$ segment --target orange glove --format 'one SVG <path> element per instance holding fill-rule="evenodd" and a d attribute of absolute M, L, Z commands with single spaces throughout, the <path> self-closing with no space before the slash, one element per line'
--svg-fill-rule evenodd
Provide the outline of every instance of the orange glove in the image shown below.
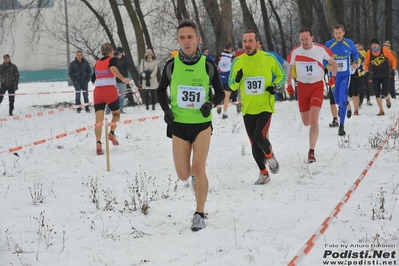
<path fill-rule="evenodd" d="M 295 94 L 295 91 L 292 85 L 288 85 L 287 87 L 287 91 L 289 95 L 290 96 Z"/>
<path fill-rule="evenodd" d="M 336 78 L 333 76 L 331 77 L 330 78 L 327 83 L 328 86 L 331 87 L 335 87 Z"/>

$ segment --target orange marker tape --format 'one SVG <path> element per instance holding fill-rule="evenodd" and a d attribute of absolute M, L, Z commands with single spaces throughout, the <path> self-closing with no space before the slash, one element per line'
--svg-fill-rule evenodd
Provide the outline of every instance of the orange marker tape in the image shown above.
<path fill-rule="evenodd" d="M 351 188 L 346 192 L 344 196 L 337 205 L 316 231 L 288 264 L 288 266 L 298 266 L 300 263 L 309 253 L 317 241 L 325 232 L 330 225 L 334 218 L 336 218 L 338 214 L 341 210 L 344 205 L 349 199 L 351 195 L 356 189 L 364 178 L 367 172 L 371 167 L 377 158 L 380 152 L 387 143 L 395 129 L 398 124 L 399 118 L 393 126 L 390 131 L 388 135 L 381 146 L 378 148 L 377 153 L 373 156 L 372 161 L 370 161 L 360 175 L 353 184 Z"/>

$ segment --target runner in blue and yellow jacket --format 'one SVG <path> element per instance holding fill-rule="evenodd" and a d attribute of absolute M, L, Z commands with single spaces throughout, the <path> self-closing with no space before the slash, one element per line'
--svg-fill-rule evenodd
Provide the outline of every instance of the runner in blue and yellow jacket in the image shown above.
<path fill-rule="evenodd" d="M 344 130 L 344 125 L 347 107 L 347 102 L 348 90 L 350 74 L 350 68 L 357 69 L 358 51 L 355 45 L 351 39 L 344 38 L 345 31 L 344 30 L 344 25 L 338 24 L 334 26 L 333 32 L 334 38 L 326 42 L 325 46 L 330 49 L 333 53 L 333 57 L 337 63 L 338 67 L 338 70 L 336 78 L 335 88 L 332 88 L 334 97 L 335 103 L 339 105 L 339 119 L 340 117 L 338 135 L 342 136 L 346 134 Z M 332 125 L 337 125 L 335 114 L 333 110 L 334 107 L 332 105 L 333 121 Z"/>
<path fill-rule="evenodd" d="M 271 53 L 266 53 L 257 49 L 259 42 L 259 38 L 256 32 L 252 31 L 247 31 L 243 34 L 242 41 L 245 54 L 234 59 L 229 78 L 229 86 L 234 91 L 240 89 L 242 104 L 242 111 L 245 127 L 252 146 L 252 154 L 260 170 L 260 174 L 258 180 L 254 183 L 259 186 L 266 183 L 271 180 L 265 165 L 266 160 L 270 170 L 274 175 L 278 172 L 279 166 L 271 149 L 271 145 L 266 136 L 270 126 L 272 113 L 275 113 L 275 99 L 274 95 L 277 91 L 284 83 L 286 79 L 283 68 Z"/>

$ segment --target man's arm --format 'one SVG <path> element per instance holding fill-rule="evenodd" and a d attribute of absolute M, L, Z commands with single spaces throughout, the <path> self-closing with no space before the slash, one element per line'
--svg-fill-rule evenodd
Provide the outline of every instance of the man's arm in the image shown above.
<path fill-rule="evenodd" d="M 90 80 L 91 74 L 91 69 L 89 64 L 86 60 L 86 66 L 87 78 L 86 82 L 87 84 Z"/>
<path fill-rule="evenodd" d="M 132 65 L 132 64 L 128 58 L 124 55 L 123 56 L 123 64 L 126 69 L 129 69 Z"/>
<path fill-rule="evenodd" d="M 73 73 L 73 62 L 71 62 L 69 66 L 69 76 L 71 80 L 75 85 L 76 81 L 74 78 Z"/>
<path fill-rule="evenodd" d="M 15 64 L 14 66 L 14 85 L 17 86 L 18 86 L 19 82 L 19 77 L 20 77 L 19 73 L 18 68 Z"/>
<path fill-rule="evenodd" d="M 157 60 L 154 60 L 154 67 L 151 73 L 151 77 L 155 77 L 158 71 L 158 64 Z"/>
<path fill-rule="evenodd" d="M 166 112 L 170 110 L 169 103 L 168 105 L 168 100 L 167 89 L 170 84 L 170 80 L 168 76 L 168 73 L 172 74 L 173 70 L 173 66 L 174 60 L 175 59 L 171 58 L 166 63 L 162 71 L 161 79 L 157 90 L 156 89 L 159 103 L 163 111 Z"/>
<path fill-rule="evenodd" d="M 239 89 L 240 83 L 238 83 L 235 81 L 237 72 L 241 69 L 240 68 L 238 61 L 239 60 L 241 59 L 238 57 L 236 57 L 233 61 L 231 68 L 230 74 L 229 75 L 228 84 L 230 88 L 234 91 L 238 89 Z"/>
<path fill-rule="evenodd" d="M 334 59 L 333 57 L 329 57 L 331 58 L 326 61 L 328 61 L 330 65 L 329 70 L 332 74 L 333 77 L 336 77 L 338 68 L 337 63 Z"/>
<path fill-rule="evenodd" d="M 214 68 L 213 73 L 214 73 L 211 81 L 211 84 L 214 90 L 215 94 L 212 100 L 211 98 L 210 100 L 215 106 L 221 103 L 223 100 L 225 96 L 224 89 L 223 91 L 223 86 L 221 82 L 219 73 L 215 64 L 215 63 L 207 59 L 208 67 L 212 67 Z M 207 72 L 209 73 L 212 71 L 211 70 Z"/>

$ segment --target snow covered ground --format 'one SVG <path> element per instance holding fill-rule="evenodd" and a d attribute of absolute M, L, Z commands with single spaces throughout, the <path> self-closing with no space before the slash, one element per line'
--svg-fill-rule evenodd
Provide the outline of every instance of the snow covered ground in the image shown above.
<path fill-rule="evenodd" d="M 172 158 L 171 140 L 166 137 L 161 107 L 154 111 L 125 106 L 127 114 L 122 116 L 121 121 L 128 121 L 117 128 L 116 134 L 121 144 L 118 148 L 110 145 L 111 161 L 111 172 L 106 171 L 106 157 L 95 155 L 95 137 L 92 129 L 94 122 L 94 113 L 77 113 L 73 109 L 59 112 L 57 108 L 46 108 L 42 106 L 74 101 L 73 93 L 53 93 L 74 90 L 63 83 L 21 83 L 19 93 L 31 93 L 16 98 L 14 115 L 19 115 L 20 119 L 8 118 L 8 98 L 0 106 L 0 118 L 6 118 L 0 124 L 0 265 L 238 265 L 286 265 L 298 254 L 302 255 L 302 265 L 398 265 L 399 237 L 399 153 L 398 120 L 399 100 L 392 100 L 392 109 L 386 109 L 385 117 L 377 117 L 378 109 L 372 97 L 373 106 L 364 106 L 360 111 L 360 116 L 350 118 L 345 125 L 347 136 L 339 138 L 337 128 L 328 128 L 331 118 L 328 100 L 323 103 L 320 120 L 320 134 L 315 154 L 318 162 L 310 165 L 306 163 L 308 147 L 308 129 L 302 125 L 296 101 L 277 102 L 270 133 L 274 151 L 280 165 L 280 171 L 266 186 L 253 186 L 259 172 L 253 159 L 241 116 L 235 113 L 235 108 L 228 109 L 229 118 L 224 120 L 214 111 L 213 124 L 214 128 L 207 167 L 210 188 L 206 209 L 208 216 L 206 229 L 193 233 L 190 229 L 192 215 L 195 209 L 194 195 L 187 183 L 177 180 Z M 370 169 L 331 224 L 314 244 L 307 256 L 300 251 L 362 174 L 371 161 Z M 388 143 L 379 153 L 374 142 L 382 142 L 387 139 Z M 16 156 L 8 149 L 23 146 Z M 368 259 L 359 258 L 366 253 Z M 140 118 L 150 118 L 140 123 Z"/>

